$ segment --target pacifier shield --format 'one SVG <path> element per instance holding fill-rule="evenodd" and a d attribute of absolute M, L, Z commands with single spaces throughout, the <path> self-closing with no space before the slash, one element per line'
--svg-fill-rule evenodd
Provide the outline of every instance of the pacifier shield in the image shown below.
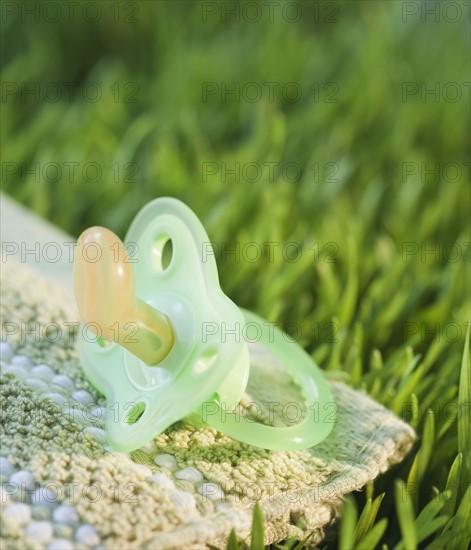
<path fill-rule="evenodd" d="M 236 326 L 244 321 L 240 309 L 221 291 L 214 256 L 209 256 L 202 261 L 203 243 L 209 243 L 209 238 L 195 214 L 180 201 L 170 198 L 161 198 L 150 203 L 140 211 L 131 226 L 125 240 L 128 250 L 132 249 L 133 270 L 137 297 L 167 316 L 174 330 L 174 343 L 168 355 L 155 366 L 149 366 L 115 343 L 102 348 L 97 341 L 82 341 L 80 348 L 84 371 L 92 383 L 106 396 L 108 407 L 113 412 L 107 416 L 107 432 L 110 444 L 118 450 L 131 451 L 144 444 L 174 423 L 195 411 L 201 403 L 210 399 L 223 385 L 231 390 L 224 393 L 234 406 L 245 390 L 248 377 L 249 363 L 247 346 L 244 340 L 222 342 L 218 331 L 211 330 L 215 326 Z M 162 248 L 169 239 L 172 243 L 172 256 L 165 268 L 161 262 Z"/>

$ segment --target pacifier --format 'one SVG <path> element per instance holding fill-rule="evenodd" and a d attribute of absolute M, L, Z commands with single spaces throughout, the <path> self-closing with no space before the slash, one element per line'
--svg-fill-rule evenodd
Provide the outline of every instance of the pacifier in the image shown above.
<path fill-rule="evenodd" d="M 259 447 L 275 450 L 295 450 L 309 448 L 323 441 L 333 429 L 331 406 L 333 402 L 331 391 L 320 370 L 307 353 L 281 330 L 254 314 L 236 306 L 221 290 L 214 255 L 203 254 L 210 241 L 200 221 L 190 208 L 178 200 L 166 197 L 153 200 L 141 210 L 132 223 L 123 244 L 111 231 L 102 227 L 91 227 L 80 235 L 74 262 L 74 284 L 77 306 L 84 326 L 78 347 L 85 376 L 107 399 L 106 432 L 109 444 L 117 450 L 129 452 L 143 446 L 180 419 L 198 426 L 209 425 L 237 440 Z M 251 365 L 249 347 L 241 329 L 249 325 L 257 327 L 257 343 L 266 348 L 286 369 L 304 392 L 306 415 L 298 424 L 282 427 L 263 424 L 241 414 L 239 404 L 248 383 Z"/>

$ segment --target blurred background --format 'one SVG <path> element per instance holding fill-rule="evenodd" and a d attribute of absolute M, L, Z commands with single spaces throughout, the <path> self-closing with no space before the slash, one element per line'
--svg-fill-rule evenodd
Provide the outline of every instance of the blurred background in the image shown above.
<path fill-rule="evenodd" d="M 462 260 L 467 248 L 444 250 L 445 243 L 467 241 L 469 161 L 469 35 L 466 12 L 434 7 L 429 13 L 414 2 L 147 2 L 93 2 L 83 7 L 65 3 L 8 2 L 3 6 L 2 183 L 5 192 L 76 237 L 89 225 L 105 225 L 123 237 L 131 220 L 146 201 L 168 194 L 186 202 L 200 216 L 212 241 L 227 244 L 227 251 L 239 243 L 240 257 L 219 252 L 222 285 L 238 302 L 271 317 L 299 320 L 314 313 L 317 323 L 336 314 L 346 326 L 361 312 L 359 297 L 372 286 L 377 271 L 391 273 L 383 296 L 390 307 L 405 284 L 410 288 L 394 309 L 394 316 L 409 315 L 415 309 L 432 306 L 441 283 L 435 279 L 427 292 L 413 291 L 453 254 Z M 377 324 L 384 312 L 374 311 L 370 300 L 361 310 Z M 394 327 L 380 334 L 382 346 L 393 337 Z M 270 261 L 268 242 L 281 242 Z M 250 242 L 260 243 L 263 254 L 245 247 Z M 291 241 L 302 246 L 304 253 L 285 247 Z M 455 281 L 455 293 L 464 297 L 465 288 Z M 442 317 L 452 316 L 452 299 Z M 437 254 L 424 252 L 435 245 Z M 447 267 L 456 271 L 462 262 Z M 348 276 L 352 288 L 344 288 Z M 239 258 L 237 270 L 230 265 Z M 416 243 L 404 250 L 404 243 Z"/>
<path fill-rule="evenodd" d="M 122 238 L 137 211 L 153 198 L 169 195 L 185 201 L 201 219 L 215 248 L 222 288 L 237 303 L 282 324 L 332 375 L 364 388 L 398 414 L 412 392 L 428 407 L 456 400 L 459 368 L 469 313 L 469 209 L 470 135 L 469 8 L 460 2 L 393 2 L 380 1 L 226 2 L 170 1 L 69 3 L 4 2 L 2 9 L 2 186 L 5 192 L 75 237 L 89 225 L 106 225 Z M 442 449 L 433 474 L 436 485 L 441 484 L 457 449 L 451 444 Z M 414 367 L 412 347 L 426 365 L 411 384 L 405 384 Z"/>

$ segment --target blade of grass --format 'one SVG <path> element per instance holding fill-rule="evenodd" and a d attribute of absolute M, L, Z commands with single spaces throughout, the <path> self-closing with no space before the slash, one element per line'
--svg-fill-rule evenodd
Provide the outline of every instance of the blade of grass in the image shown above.
<path fill-rule="evenodd" d="M 400 529 L 402 536 L 402 541 L 394 548 L 397 550 L 403 546 L 409 550 L 415 550 L 417 547 L 417 537 L 414 512 L 413 507 L 412 500 L 406 490 L 406 486 L 402 480 L 397 480 L 395 484 L 395 498 L 396 508 Z"/>
<path fill-rule="evenodd" d="M 369 550 L 377 548 L 379 543 L 387 528 L 388 524 L 388 519 L 384 518 L 374 525 L 371 529 L 365 536 L 355 547 L 356 550 Z"/>
<path fill-rule="evenodd" d="M 292 550 L 302 550 L 305 546 L 314 533 L 312 532 L 308 535 L 301 541 L 295 546 L 294 546 Z"/>
<path fill-rule="evenodd" d="M 458 450 L 463 456 L 461 479 L 461 493 L 463 494 L 467 485 L 471 482 L 471 409 L 471 369 L 469 341 L 470 335 L 469 325 L 462 359 L 459 388 L 458 401 L 459 416 L 458 417 Z"/>
<path fill-rule="evenodd" d="M 462 455 L 460 452 L 456 457 L 451 467 L 449 472 L 445 489 L 445 493 L 447 493 L 447 497 L 444 505 L 443 512 L 446 515 L 452 515 L 456 509 L 458 497 L 460 481 L 460 477 L 462 461 Z"/>
<path fill-rule="evenodd" d="M 372 505 L 372 500 L 368 499 L 361 513 L 356 526 L 354 536 L 355 542 L 358 542 L 365 534 L 367 530 L 366 527 L 368 517 L 369 517 Z"/>
<path fill-rule="evenodd" d="M 235 531 L 234 527 L 230 533 L 227 544 L 227 550 L 239 550 L 239 545 Z"/>
<path fill-rule="evenodd" d="M 446 497 L 444 493 L 441 493 L 428 503 L 422 510 L 416 520 L 417 540 L 418 543 L 422 542 L 432 534 L 438 530 L 448 522 L 449 516 L 441 514 L 438 518 L 437 516 L 443 509 L 446 501 Z"/>
<path fill-rule="evenodd" d="M 421 483 L 426 471 L 433 449 L 435 429 L 434 412 L 429 409 L 426 414 L 421 447 L 417 453 L 409 473 L 407 481 L 407 489 L 412 498 L 415 509 L 417 509 L 418 505 Z"/>
<path fill-rule="evenodd" d="M 451 531 L 453 536 L 452 542 L 449 548 L 458 549 L 462 548 L 465 549 L 469 548 L 471 541 L 471 486 L 469 486 L 462 499 L 457 512 L 453 520 L 453 523 Z"/>
<path fill-rule="evenodd" d="M 355 532 L 355 541 L 357 542 L 364 538 L 365 536 L 374 524 L 379 508 L 384 497 L 385 493 L 381 493 L 373 502 L 369 499 L 363 510 L 357 525 Z"/>
<path fill-rule="evenodd" d="M 264 541 L 264 520 L 262 511 L 258 503 L 256 503 L 253 510 L 252 532 L 252 536 L 251 541 L 250 550 L 262 550 L 265 548 Z"/>
<path fill-rule="evenodd" d="M 352 496 L 349 495 L 345 500 L 342 513 L 343 513 L 340 527 L 339 544 L 339 550 L 350 550 L 354 547 L 355 535 L 355 528 L 357 521 L 357 511 L 355 502 Z"/>
<path fill-rule="evenodd" d="M 441 535 L 430 543 L 425 550 L 467 550 L 471 542 L 471 523 L 469 519 L 471 516 L 471 487 L 468 487 L 455 516 L 448 521 Z"/>

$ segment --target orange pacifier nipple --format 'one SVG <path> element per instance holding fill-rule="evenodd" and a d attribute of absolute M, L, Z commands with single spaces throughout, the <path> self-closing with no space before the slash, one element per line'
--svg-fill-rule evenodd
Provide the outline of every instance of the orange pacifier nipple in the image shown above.
<path fill-rule="evenodd" d="M 166 357 L 174 342 L 174 332 L 167 317 L 143 301 L 136 297 L 132 264 L 121 240 L 111 231 L 103 227 L 96 226 L 88 229 L 80 235 L 74 263 L 74 283 L 76 302 L 82 319 L 86 326 L 99 337 L 112 340 L 128 350 L 148 365 L 155 365 Z"/>

